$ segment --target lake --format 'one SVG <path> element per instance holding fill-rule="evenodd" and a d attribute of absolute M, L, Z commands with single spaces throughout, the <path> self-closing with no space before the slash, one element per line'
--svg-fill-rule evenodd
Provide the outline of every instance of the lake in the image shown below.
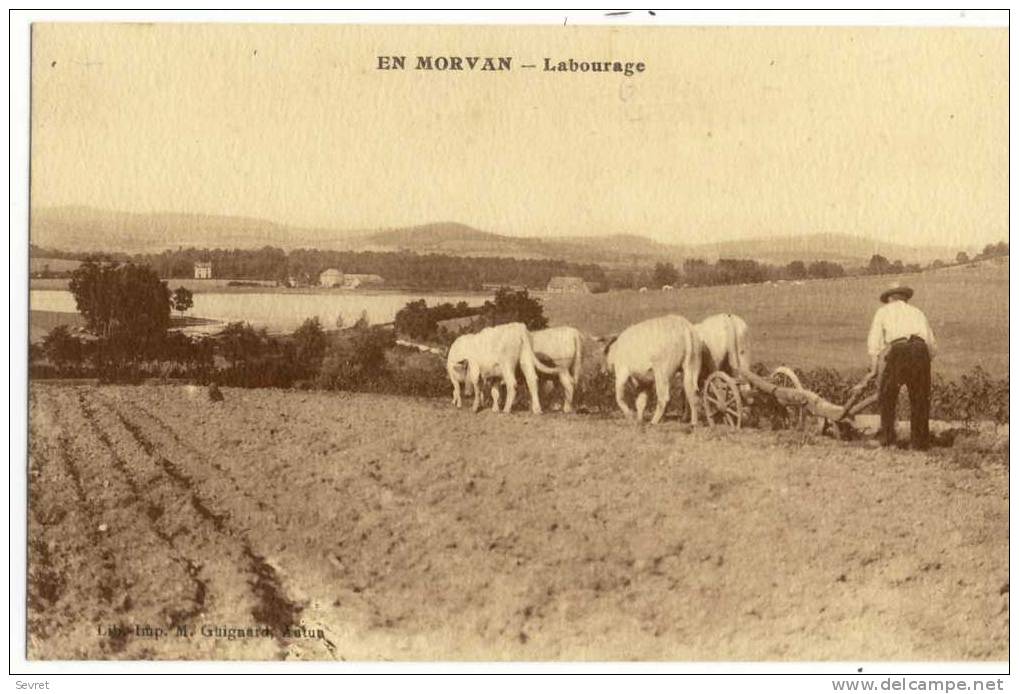
<path fill-rule="evenodd" d="M 194 293 L 194 306 L 185 315 L 227 322 L 246 321 L 257 327 L 265 327 L 274 332 L 293 332 L 305 319 L 317 316 L 326 329 L 336 327 L 337 316 L 342 316 L 344 326 L 352 325 L 364 310 L 371 324 L 392 322 L 397 312 L 408 302 L 423 299 L 431 306 L 447 302 L 455 304 L 463 300 L 472 305 L 479 305 L 492 296 L 485 294 L 464 294 L 450 295 L 372 292 L 339 291 L 332 293 L 296 293 L 274 292 L 232 293 Z M 33 289 L 30 293 L 30 306 L 31 310 L 75 312 L 77 307 L 70 291 Z M 189 327 L 188 332 L 217 331 L 221 325 Z"/>

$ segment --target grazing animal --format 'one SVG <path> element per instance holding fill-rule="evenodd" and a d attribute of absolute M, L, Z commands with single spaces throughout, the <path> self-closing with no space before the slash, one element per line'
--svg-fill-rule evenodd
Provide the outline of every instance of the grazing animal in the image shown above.
<path fill-rule="evenodd" d="M 532 347 L 538 362 L 553 365 L 564 391 L 563 411 L 567 413 L 572 412 L 575 389 L 581 374 L 583 342 L 582 334 L 575 327 L 562 326 L 542 330 L 531 333 Z"/>
<path fill-rule="evenodd" d="M 749 371 L 751 366 L 749 337 L 747 323 L 741 318 L 733 314 L 725 313 L 711 316 L 694 325 L 702 345 L 702 367 L 698 383 L 699 387 L 703 381 L 712 371 L 720 370 L 738 379 L 741 371 Z"/>
<path fill-rule="evenodd" d="M 606 365 L 614 373 L 616 402 L 628 419 L 632 413 L 624 398 L 627 382 L 643 386 L 635 401 L 637 421 L 642 421 L 647 399 L 646 385 L 653 382 L 658 402 L 650 423 L 656 424 L 661 420 L 670 397 L 671 380 L 677 371 L 682 370 L 684 391 L 690 405 L 692 425 L 697 423 L 697 380 L 700 370 L 701 348 L 696 330 L 688 320 L 679 315 L 666 315 L 641 322 L 627 328 L 606 346 Z"/>
<path fill-rule="evenodd" d="M 453 405 L 461 407 L 461 383 L 468 383 L 472 387 L 474 397 L 472 409 L 476 413 L 481 407 L 481 381 L 501 377 L 507 390 L 504 412 L 509 414 L 514 403 L 516 392 L 516 372 L 519 367 L 522 372 L 531 397 L 531 409 L 534 414 L 541 414 L 537 385 L 537 370 L 554 376 L 558 372 L 538 362 L 533 351 L 530 334 L 522 323 L 510 323 L 482 329 L 479 333 L 460 336 L 452 345 L 447 356 L 447 373 L 453 385 Z M 499 393 L 497 384 L 492 386 L 493 411 L 499 411 Z"/>

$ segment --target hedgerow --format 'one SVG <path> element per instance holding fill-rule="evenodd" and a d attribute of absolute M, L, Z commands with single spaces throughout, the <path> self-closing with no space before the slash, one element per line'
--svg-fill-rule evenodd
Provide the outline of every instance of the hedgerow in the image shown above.
<path fill-rule="evenodd" d="M 312 388 L 382 393 L 420 397 L 449 398 L 451 390 L 443 360 L 436 355 L 419 355 L 411 349 L 403 358 L 393 330 L 359 323 L 350 329 L 325 333 L 317 322 L 309 320 L 294 336 L 274 337 L 241 323 L 228 325 L 219 339 L 193 338 L 170 332 L 164 342 L 148 350 L 146 357 L 125 362 L 119 349 L 116 361 L 106 358 L 107 349 L 103 340 L 84 340 L 64 328 L 57 328 L 42 344 L 30 350 L 30 378 L 96 378 L 110 382 L 139 382 L 148 378 L 173 378 L 238 387 Z M 1008 378 L 994 378 L 979 365 L 953 381 L 936 374 L 932 382 L 931 418 L 970 425 L 978 421 L 1009 422 Z M 594 368 L 585 373 L 577 387 L 574 404 L 579 412 L 607 413 L 616 411 L 613 376 Z M 862 370 L 845 372 L 825 367 L 796 371 L 804 387 L 835 403 L 846 402 L 851 387 L 863 376 Z M 688 417 L 682 389 L 676 378 L 669 409 Z M 756 405 L 744 420 L 751 425 L 774 415 Z M 907 390 L 901 389 L 898 416 L 905 419 L 909 413 Z M 544 391 L 542 398 L 547 410 L 562 396 L 557 385 L 552 395 Z M 528 395 L 519 376 L 518 403 L 524 408 Z M 768 374 L 765 364 L 754 364 L 755 372 Z M 649 409 L 656 405 L 652 388 L 648 400 Z"/>

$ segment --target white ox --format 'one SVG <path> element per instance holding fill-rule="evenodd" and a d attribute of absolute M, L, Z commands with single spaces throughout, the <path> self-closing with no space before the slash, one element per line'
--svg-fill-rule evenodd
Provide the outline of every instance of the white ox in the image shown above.
<path fill-rule="evenodd" d="M 481 405 L 481 381 L 501 377 L 507 390 L 504 412 L 510 413 L 516 396 L 516 369 L 521 369 L 531 397 L 531 411 L 537 414 L 542 413 L 538 396 L 536 370 L 553 375 L 558 372 L 539 363 L 534 355 L 530 335 L 523 323 L 510 323 L 483 329 L 478 333 L 460 336 L 453 343 L 447 356 L 447 373 L 453 385 L 453 405 L 461 407 L 461 383 L 468 383 L 472 386 L 474 397 L 472 410 L 477 412 Z M 499 411 L 499 395 L 498 384 L 492 387 L 493 411 Z"/>
<path fill-rule="evenodd" d="M 747 324 L 741 317 L 726 313 L 713 315 L 697 323 L 695 327 L 703 347 L 702 352 L 702 376 L 706 377 L 711 372 L 719 370 L 738 378 L 741 371 L 749 371 L 751 366 L 749 337 Z"/>
<path fill-rule="evenodd" d="M 575 389 L 581 374 L 583 343 L 582 333 L 574 327 L 562 326 L 531 332 L 533 350 L 539 363 L 550 364 L 556 372 L 564 391 L 564 399 L 563 412 L 567 413 L 572 412 Z"/>
<path fill-rule="evenodd" d="M 637 421 L 642 421 L 647 399 L 646 385 L 653 383 L 656 390 L 657 405 L 650 423 L 655 424 L 661 420 L 670 397 L 671 380 L 677 371 L 682 369 L 684 390 L 690 407 L 692 424 L 697 424 L 697 381 L 700 370 L 701 348 L 696 330 L 688 320 L 678 315 L 668 315 L 643 321 L 627 328 L 606 347 L 606 365 L 614 373 L 616 402 L 628 419 L 632 413 L 625 401 L 625 386 L 629 381 L 641 389 L 635 401 Z"/>

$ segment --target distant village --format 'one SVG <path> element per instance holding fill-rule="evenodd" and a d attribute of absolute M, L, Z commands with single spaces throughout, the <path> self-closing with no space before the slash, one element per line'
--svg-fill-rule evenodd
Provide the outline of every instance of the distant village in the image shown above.
<path fill-rule="evenodd" d="M 366 288 L 380 288 L 386 286 L 386 280 L 378 274 L 346 273 L 336 268 L 327 268 L 318 275 L 317 282 L 303 282 L 297 277 L 289 276 L 279 285 L 291 288 L 314 286 L 352 290 Z M 597 283 L 585 281 L 583 278 L 575 276 L 553 276 L 544 290 L 549 293 L 560 294 L 583 294 L 594 293 L 599 289 Z M 194 262 L 194 280 L 209 280 L 216 279 L 213 265 L 210 261 Z M 493 291 L 503 288 L 519 291 L 527 288 L 522 285 L 487 283 L 482 285 L 483 291 Z"/>
<path fill-rule="evenodd" d="M 345 289 L 376 288 L 385 287 L 386 280 L 378 274 L 346 273 L 336 268 L 327 268 L 318 275 L 317 285 L 303 283 L 296 277 L 290 276 L 280 285 L 292 288 L 308 286 Z M 598 289 L 596 283 L 585 281 L 582 277 L 568 276 L 553 276 L 546 287 L 547 293 L 566 294 L 583 294 L 592 293 Z M 207 261 L 194 263 L 194 279 L 199 280 L 215 279 L 212 263 Z M 522 285 L 484 284 L 481 288 L 486 291 L 493 291 L 503 288 L 519 291 L 527 288 Z"/>

